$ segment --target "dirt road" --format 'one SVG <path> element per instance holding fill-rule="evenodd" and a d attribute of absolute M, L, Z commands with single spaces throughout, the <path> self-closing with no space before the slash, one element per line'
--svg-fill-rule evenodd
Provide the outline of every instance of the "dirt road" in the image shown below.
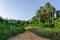
<path fill-rule="evenodd" d="M 18 35 L 8 39 L 9 40 L 48 40 L 50 39 L 39 37 L 41 36 L 38 36 L 35 34 L 29 31 L 26 31 L 25 33 Z"/>

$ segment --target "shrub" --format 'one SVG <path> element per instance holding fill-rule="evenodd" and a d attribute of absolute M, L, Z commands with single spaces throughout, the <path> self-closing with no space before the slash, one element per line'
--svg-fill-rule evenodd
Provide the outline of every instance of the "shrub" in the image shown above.
<path fill-rule="evenodd" d="M 26 30 L 24 29 L 24 25 L 21 24 L 20 25 L 17 25 L 17 24 L 16 25 L 11 25 L 11 24 L 9 25 L 5 23 L 0 24 L 0 40 L 5 40 L 8 39 L 10 37 L 15 35 L 20 34 Z M 21 27 L 20 25 L 22 25 Z M 17 26 L 16 26 L 17 25 Z"/>
<path fill-rule="evenodd" d="M 36 34 L 43 37 L 49 38 L 53 40 L 60 40 L 60 33 L 59 35 L 60 31 L 59 29 L 52 28 L 54 29 L 50 28 L 33 28 L 29 30 Z"/>

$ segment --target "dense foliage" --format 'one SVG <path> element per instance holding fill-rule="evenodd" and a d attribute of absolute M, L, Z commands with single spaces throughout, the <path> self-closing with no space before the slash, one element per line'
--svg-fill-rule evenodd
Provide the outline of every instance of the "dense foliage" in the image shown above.
<path fill-rule="evenodd" d="M 0 18 L 0 40 L 5 40 L 10 37 L 16 35 L 25 31 L 24 26 L 25 22 L 24 22 L 20 20 L 16 20 L 10 19 L 11 20 L 5 19 L 4 20 L 1 16 Z"/>
<path fill-rule="evenodd" d="M 0 17 L 0 40 L 6 40 L 6 39 L 19 33 L 21 33 L 25 31 L 25 27 L 26 29 L 29 28 L 30 28 L 31 31 L 41 36 L 47 37 L 50 38 L 55 38 L 52 40 L 60 40 L 59 37 L 60 39 L 60 17 L 59 13 L 60 15 L 60 10 L 56 10 L 49 2 L 47 3 L 43 6 L 42 5 L 38 11 L 37 10 L 36 16 L 32 17 L 32 19 L 28 21 L 24 21 L 11 19 L 7 20 L 9 19 L 2 19 L 4 18 Z M 55 14 L 54 16 L 55 12 L 57 16 L 56 17 L 55 19 Z M 37 28 L 38 28 L 38 29 L 37 30 Z"/>
<path fill-rule="evenodd" d="M 45 27 L 53 27 L 51 28 L 55 27 L 55 21 L 59 19 L 60 21 L 59 17 L 60 15 L 58 15 L 60 12 L 60 11 L 57 11 L 49 2 L 44 5 L 46 6 L 41 6 L 39 10 L 37 11 L 36 16 L 32 17 L 32 21 L 31 19 L 32 25 L 36 25 L 34 24 L 39 25 Z M 54 13 L 55 14 L 56 12 L 56 19 L 55 17 Z M 41 24 L 43 25 L 40 25 Z"/>
<path fill-rule="evenodd" d="M 46 6 L 41 6 L 39 10 L 37 11 L 36 16 L 33 17 L 31 21 L 32 22 L 31 26 L 34 27 L 41 27 L 37 29 L 38 28 L 31 28 L 30 30 L 35 33 L 41 36 L 51 38 L 54 40 L 60 40 L 60 10 L 56 10 L 49 2 L 44 5 Z M 53 14 L 57 13 L 56 14 L 56 15 Z M 56 17 L 56 18 L 55 19 L 55 17 Z"/>

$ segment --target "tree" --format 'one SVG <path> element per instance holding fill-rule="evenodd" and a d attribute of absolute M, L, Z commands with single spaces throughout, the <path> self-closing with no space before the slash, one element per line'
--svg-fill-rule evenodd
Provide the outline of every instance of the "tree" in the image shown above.
<path fill-rule="evenodd" d="M 60 16 L 60 10 L 56 11 L 57 18 L 59 18 Z"/>
<path fill-rule="evenodd" d="M 35 16 L 33 17 L 32 18 L 32 23 L 35 24 L 37 23 L 37 17 Z"/>
<path fill-rule="evenodd" d="M 49 2 L 45 4 L 45 6 L 40 7 L 40 8 L 37 12 L 36 14 L 37 16 L 38 21 L 41 22 L 39 21 L 43 22 L 47 22 L 46 21 L 52 22 L 52 20 L 54 16 L 55 9 Z"/>
<path fill-rule="evenodd" d="M 0 15 L 0 23 L 2 23 L 4 21 L 2 17 Z"/>

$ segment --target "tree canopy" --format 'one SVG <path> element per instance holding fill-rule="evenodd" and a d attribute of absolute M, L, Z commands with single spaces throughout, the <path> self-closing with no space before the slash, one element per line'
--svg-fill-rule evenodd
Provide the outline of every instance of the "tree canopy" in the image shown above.
<path fill-rule="evenodd" d="M 47 22 L 47 21 L 51 22 L 53 20 L 51 20 L 53 16 L 54 18 L 55 9 L 49 2 L 44 5 L 46 6 L 41 6 L 40 8 L 37 12 L 35 18 L 34 16 L 34 20 L 38 20 L 40 22 Z"/>

